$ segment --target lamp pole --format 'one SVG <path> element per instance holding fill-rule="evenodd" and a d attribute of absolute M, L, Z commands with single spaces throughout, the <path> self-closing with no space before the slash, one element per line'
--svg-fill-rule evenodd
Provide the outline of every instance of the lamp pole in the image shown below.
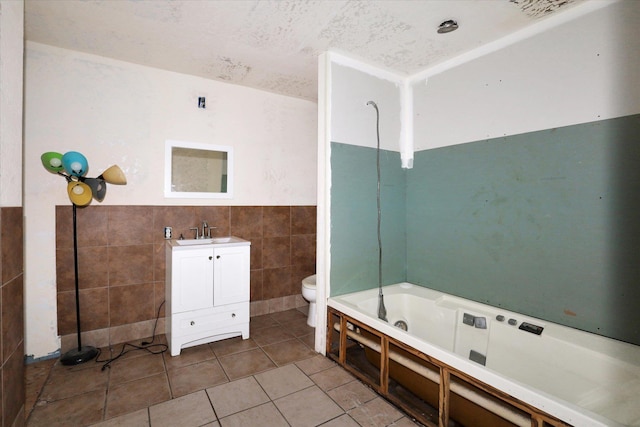
<path fill-rule="evenodd" d="M 75 288 L 75 298 L 77 329 L 77 348 L 70 350 L 63 355 L 60 360 L 63 365 L 76 365 L 84 363 L 96 357 L 99 351 L 93 346 L 82 347 L 81 338 L 80 307 L 79 282 L 78 261 L 77 230 L 77 208 L 76 204 L 72 202 L 73 218 L 73 236 L 74 258 Z"/>

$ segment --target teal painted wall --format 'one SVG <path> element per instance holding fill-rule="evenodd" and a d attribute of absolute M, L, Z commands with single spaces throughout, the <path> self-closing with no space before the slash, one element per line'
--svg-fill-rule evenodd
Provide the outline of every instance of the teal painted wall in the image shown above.
<path fill-rule="evenodd" d="M 640 178 L 640 115 L 626 117 L 417 152 L 413 168 L 407 176 L 407 281 L 474 300 L 640 345 Z"/>
<path fill-rule="evenodd" d="M 378 281 L 377 200 L 377 182 L 376 149 L 337 143 L 332 143 L 331 148 L 331 292 L 331 296 L 377 287 Z M 381 209 L 382 213 L 381 230 L 383 253 L 382 284 L 386 285 L 406 281 L 406 171 L 400 168 L 400 158 L 399 153 L 381 150 Z"/>
<path fill-rule="evenodd" d="M 398 152 L 382 151 L 383 285 L 406 281 L 572 327 L 640 345 L 640 225 L 640 115 L 626 117 L 417 152 L 412 170 L 401 170 Z M 332 176 L 331 201 L 331 296 L 377 287 L 376 184 L 375 149 L 333 143 L 331 160 Z"/>

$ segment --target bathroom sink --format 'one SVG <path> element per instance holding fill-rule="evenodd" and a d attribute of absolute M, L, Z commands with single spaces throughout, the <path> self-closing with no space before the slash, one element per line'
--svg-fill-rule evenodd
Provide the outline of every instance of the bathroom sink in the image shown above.
<path fill-rule="evenodd" d="M 216 237 L 209 240 L 212 240 L 212 243 L 228 243 L 234 240 L 234 237 L 230 236 L 226 237 Z"/>
<path fill-rule="evenodd" d="M 228 243 L 232 242 L 234 238 L 231 236 L 226 237 L 220 237 L 200 239 L 190 239 L 176 240 L 177 244 L 180 245 L 185 246 L 198 245 L 215 244 Z"/>

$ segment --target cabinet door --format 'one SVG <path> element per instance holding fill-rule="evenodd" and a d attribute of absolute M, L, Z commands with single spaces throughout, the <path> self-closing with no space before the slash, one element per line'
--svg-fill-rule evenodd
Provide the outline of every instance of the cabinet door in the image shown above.
<path fill-rule="evenodd" d="M 214 306 L 218 306 L 241 302 L 247 302 L 250 298 L 250 257 L 249 246 L 239 246 L 237 247 L 214 248 Z"/>
<path fill-rule="evenodd" d="M 213 306 L 213 249 L 210 248 L 204 249 L 191 249 L 183 251 L 173 251 L 172 282 L 172 312 L 177 313 L 211 307 Z"/>

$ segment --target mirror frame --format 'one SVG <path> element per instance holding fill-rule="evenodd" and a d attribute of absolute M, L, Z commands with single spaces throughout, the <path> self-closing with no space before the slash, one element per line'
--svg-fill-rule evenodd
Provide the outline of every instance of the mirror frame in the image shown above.
<path fill-rule="evenodd" d="M 165 173 L 164 194 L 166 198 L 223 198 L 225 199 L 233 197 L 233 147 L 175 140 L 165 140 Z M 186 192 L 172 191 L 172 167 L 173 163 L 172 154 L 174 147 L 181 148 L 189 148 L 198 150 L 224 152 L 227 154 L 227 192 Z"/>

